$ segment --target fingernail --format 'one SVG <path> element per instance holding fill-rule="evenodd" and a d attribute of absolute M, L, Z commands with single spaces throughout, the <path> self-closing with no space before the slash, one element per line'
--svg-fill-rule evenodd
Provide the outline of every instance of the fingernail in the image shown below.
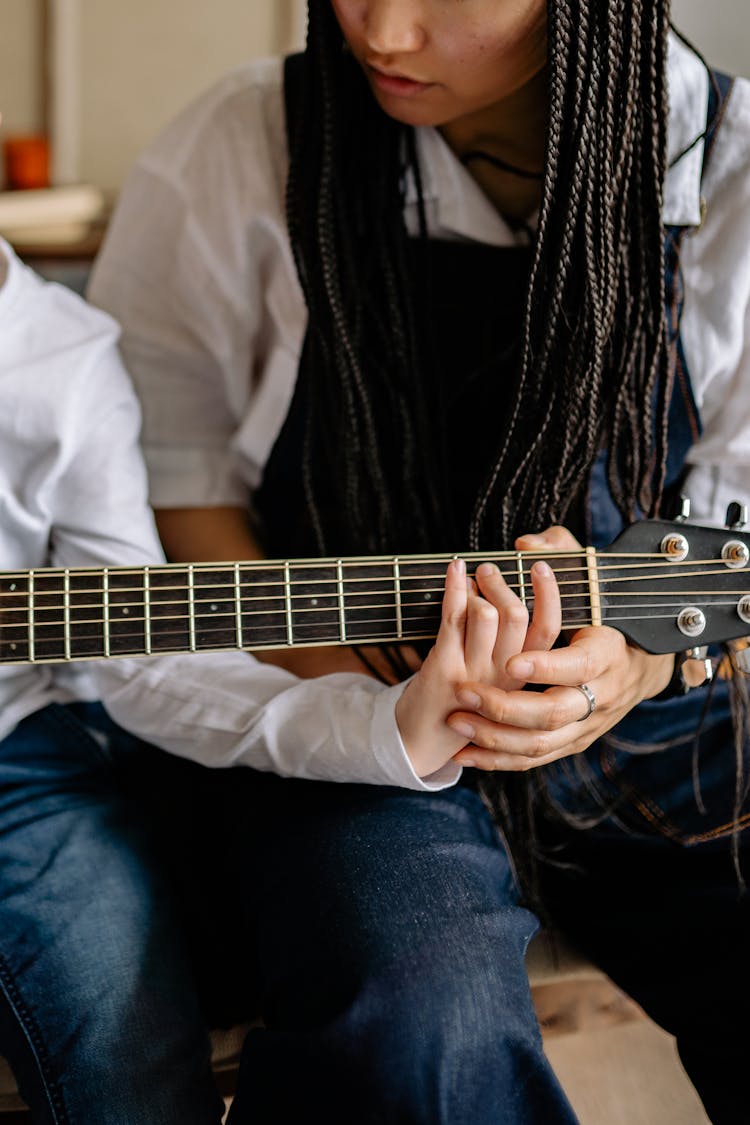
<path fill-rule="evenodd" d="M 538 561 L 532 566 L 532 571 L 535 572 L 538 577 L 545 578 L 552 576 L 552 569 L 545 561 Z"/>
<path fill-rule="evenodd" d="M 462 758 L 456 763 L 463 767 L 473 768 L 476 767 L 476 760 L 469 758 Z"/>
<path fill-rule="evenodd" d="M 465 560 L 459 558 L 453 560 L 452 565 L 457 576 L 462 577 L 466 574 L 466 565 Z"/>
<path fill-rule="evenodd" d="M 534 665 L 530 662 L 526 660 L 517 660 L 512 662 L 511 668 L 512 670 L 512 675 L 521 678 L 526 678 L 533 674 L 534 670 Z"/>
<path fill-rule="evenodd" d="M 477 575 L 481 577 L 490 577 L 498 572 L 498 568 L 496 565 L 489 563 L 482 563 L 477 569 Z"/>
<path fill-rule="evenodd" d="M 457 694 L 457 699 L 461 705 L 469 709 L 476 710 L 481 706 L 481 699 L 476 693 L 466 690 L 460 690 Z"/>
<path fill-rule="evenodd" d="M 474 738 L 476 732 L 474 727 L 469 723 L 463 720 L 456 720 L 449 723 L 452 730 L 457 733 L 470 740 Z"/>

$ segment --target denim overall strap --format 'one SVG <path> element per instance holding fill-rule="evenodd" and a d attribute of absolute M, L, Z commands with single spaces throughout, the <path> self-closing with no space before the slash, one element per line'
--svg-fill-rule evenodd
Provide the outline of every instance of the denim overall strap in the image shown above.
<path fill-rule="evenodd" d="M 684 476 L 688 452 L 702 434 L 702 424 L 693 392 L 681 334 L 681 321 L 684 304 L 684 288 L 680 259 L 683 239 L 692 228 L 667 225 L 665 229 L 665 310 L 670 361 L 668 396 L 669 402 L 665 499 L 677 498 Z M 598 548 L 608 546 L 623 529 L 623 520 L 613 500 L 607 479 L 607 450 L 602 450 L 591 474 L 587 520 L 587 541 Z M 733 78 L 713 71 L 710 84 L 702 177 L 705 175 L 733 86 Z M 655 405 L 659 394 L 658 387 L 655 396 Z"/>

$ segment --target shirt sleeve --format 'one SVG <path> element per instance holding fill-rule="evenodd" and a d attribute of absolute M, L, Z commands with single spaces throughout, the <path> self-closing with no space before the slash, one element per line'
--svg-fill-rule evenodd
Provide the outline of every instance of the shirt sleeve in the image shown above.
<path fill-rule="evenodd" d="M 425 780 L 415 774 L 401 740 L 395 718 L 395 705 L 405 685 L 386 686 L 364 676 L 339 674 L 304 681 L 281 669 L 258 662 L 251 655 L 236 653 L 117 660 L 96 665 L 96 674 L 107 711 L 126 728 L 169 751 L 213 767 L 245 766 L 304 779 L 391 785 L 430 792 L 456 783 L 462 770 L 452 762 Z"/>
<path fill-rule="evenodd" d="M 237 74 L 188 109 L 139 161 L 126 184 L 92 277 L 89 297 L 122 324 L 122 352 L 143 406 L 143 444 L 149 473 L 151 502 L 156 507 L 247 505 L 291 402 L 307 316 L 286 234 L 284 197 L 287 161 L 280 74 L 265 67 Z"/>

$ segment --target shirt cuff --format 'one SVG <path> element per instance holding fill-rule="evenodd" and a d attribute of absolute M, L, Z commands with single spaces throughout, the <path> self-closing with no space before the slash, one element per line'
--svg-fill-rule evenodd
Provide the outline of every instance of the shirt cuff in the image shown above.
<path fill-rule="evenodd" d="M 452 761 L 425 778 L 420 778 L 415 771 L 402 741 L 395 714 L 396 705 L 409 680 L 386 688 L 378 693 L 374 700 L 371 730 L 371 745 L 375 758 L 387 777 L 387 783 L 413 790 L 435 792 L 455 785 L 462 775 L 463 769 Z"/>

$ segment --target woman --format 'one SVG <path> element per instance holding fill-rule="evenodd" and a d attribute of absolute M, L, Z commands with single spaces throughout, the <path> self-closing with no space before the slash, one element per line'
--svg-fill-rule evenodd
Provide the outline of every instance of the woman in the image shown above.
<path fill-rule="evenodd" d="M 577 0 L 312 0 L 306 57 L 300 65 L 260 64 L 237 71 L 184 114 L 142 159 L 126 190 L 94 280 L 93 297 L 123 321 L 125 350 L 143 401 L 153 500 L 167 553 L 178 559 L 508 548 L 568 547 L 577 536 L 600 546 L 638 514 L 661 511 L 686 480 L 698 518 L 720 521 L 726 501 L 743 498 L 750 448 L 744 410 L 724 407 L 730 388 L 743 402 L 750 281 L 748 159 L 750 92 L 743 82 L 729 91 L 669 29 L 667 2 Z M 248 885 L 262 935 L 253 967 L 263 985 L 267 1030 L 249 1037 L 234 1121 L 330 1120 L 568 1122 L 575 1118 L 544 1059 L 524 974 L 523 953 L 537 922 L 523 904 L 531 900 L 574 937 L 677 1038 L 683 1060 L 714 1122 L 740 1122 L 746 1112 L 740 1062 L 747 1050 L 736 992 L 746 993 L 747 899 L 739 895 L 733 858 L 744 854 L 741 753 L 733 751 L 725 683 L 674 699 L 681 669 L 672 658 L 649 656 L 611 630 L 583 628 L 553 651 L 536 641 L 504 663 L 506 676 L 544 691 L 471 684 L 447 723 L 470 743 L 454 761 L 484 771 L 431 796 L 281 782 L 276 797 L 286 839 L 273 853 L 273 874 Z M 278 658 L 301 677 L 363 668 L 362 655 L 347 649 Z M 481 794 L 490 798 L 510 840 L 499 837 Z M 399 677 L 399 653 L 389 653 L 386 674 Z M 301 925 L 283 926 L 290 900 Z"/>

